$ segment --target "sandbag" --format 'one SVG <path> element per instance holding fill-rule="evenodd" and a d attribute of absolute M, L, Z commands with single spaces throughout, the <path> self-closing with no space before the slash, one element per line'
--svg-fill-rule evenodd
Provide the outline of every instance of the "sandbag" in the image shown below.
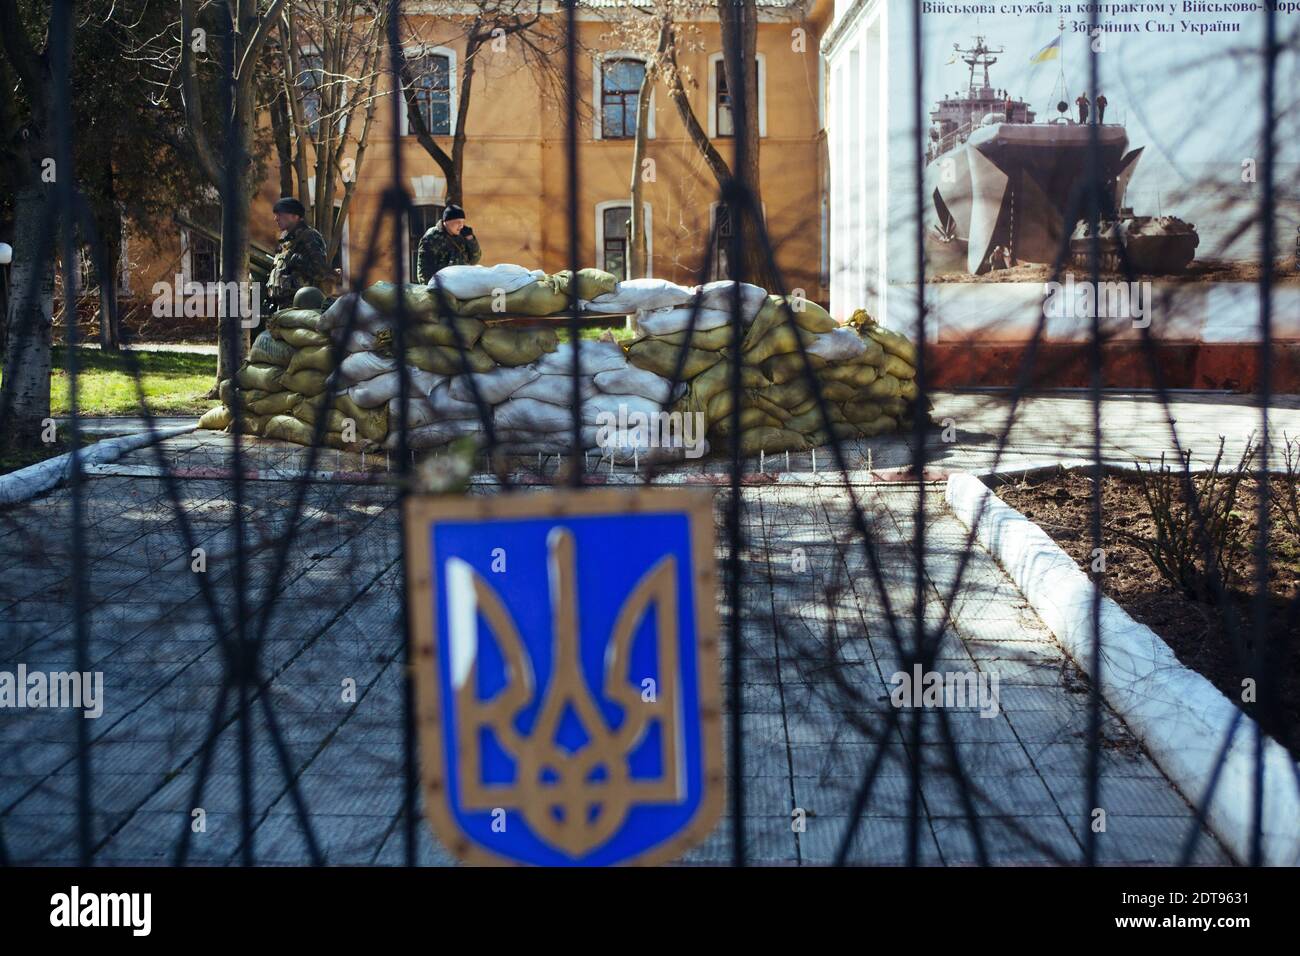
<path fill-rule="evenodd" d="M 325 391 L 327 379 L 327 374 L 314 370 L 304 370 L 292 373 L 286 373 L 282 379 L 283 387 L 288 390 L 297 392 L 308 397 L 318 395 Z"/>
<path fill-rule="evenodd" d="M 916 377 L 916 370 L 913 365 L 894 354 L 886 354 L 881 370 L 884 374 L 889 374 L 899 379 L 911 379 Z"/>
<path fill-rule="evenodd" d="M 630 365 L 626 368 L 598 373 L 594 377 L 595 387 L 604 393 L 619 395 L 637 395 L 661 404 L 667 402 L 670 379 L 648 370 Z M 686 384 L 679 381 L 676 393 L 671 397 L 674 401 L 686 393 Z"/>
<path fill-rule="evenodd" d="M 229 426 L 232 416 L 230 410 L 224 405 L 219 405 L 210 409 L 199 418 L 198 429 L 223 431 Z"/>
<path fill-rule="evenodd" d="M 252 364 L 244 364 L 237 373 L 236 378 L 240 387 L 246 389 L 256 389 L 268 392 L 280 390 L 284 369 L 274 365 Z"/>
<path fill-rule="evenodd" d="M 348 394 L 342 394 L 335 399 L 335 407 L 345 418 L 355 421 L 357 435 L 376 443 L 382 442 L 388 433 L 389 423 L 388 409 L 386 405 L 371 409 L 364 408 L 356 404 Z"/>
<path fill-rule="evenodd" d="M 288 366 L 288 373 L 309 369 L 327 373 L 333 370 L 332 353 L 332 346 L 324 345 L 322 346 L 312 346 L 296 350 Z"/>
<path fill-rule="evenodd" d="M 785 408 L 796 414 L 795 410 L 804 403 L 812 399 L 813 395 L 806 381 L 802 378 L 797 378 L 782 384 L 769 386 L 761 390 L 760 394 L 777 406 Z"/>
<path fill-rule="evenodd" d="M 882 415 L 873 421 L 856 423 L 859 434 L 868 437 L 897 431 L 899 427 L 899 419 L 886 415 Z"/>
<path fill-rule="evenodd" d="M 572 427 L 572 417 L 569 410 L 558 405 L 530 398 L 511 398 L 496 407 L 494 414 L 494 426 L 503 429 L 510 429 L 532 433 L 542 433 L 563 431 Z"/>
<path fill-rule="evenodd" d="M 366 381 L 386 373 L 396 371 L 397 363 L 395 358 L 382 356 L 373 352 L 356 352 L 345 357 L 340 364 L 339 371 L 342 382 L 355 383 Z"/>
<path fill-rule="evenodd" d="M 385 316 L 356 293 L 348 293 L 334 301 L 322 315 L 320 324 L 321 330 L 336 330 L 345 328 L 351 311 L 356 310 L 352 328 L 373 332 L 390 324 Z"/>
<path fill-rule="evenodd" d="M 537 377 L 516 390 L 511 397 L 532 398 L 569 408 L 573 400 L 573 379 L 570 375 L 544 374 Z M 579 400 L 584 402 L 598 394 L 591 377 L 579 377 Z"/>
<path fill-rule="evenodd" d="M 641 278 L 620 281 L 613 292 L 598 296 L 586 303 L 585 311 L 605 314 L 666 308 L 685 305 L 693 298 L 692 290 L 663 279 L 653 278 Z"/>
<path fill-rule="evenodd" d="M 856 424 L 873 421 L 883 415 L 883 409 L 879 403 L 863 398 L 856 398 L 844 403 L 843 408 L 845 419 Z"/>
<path fill-rule="evenodd" d="M 789 302 L 789 314 L 797 325 L 809 332 L 822 333 L 832 331 L 837 324 L 832 316 L 816 303 L 801 297 L 788 297 L 769 295 L 766 299 L 750 327 L 750 341 L 757 341 L 774 328 L 790 324 L 785 305 Z"/>
<path fill-rule="evenodd" d="M 330 344 L 330 338 L 326 333 L 304 328 L 272 328 L 273 334 L 284 342 L 296 349 L 317 346 L 325 346 Z"/>
<path fill-rule="evenodd" d="M 880 375 L 877 379 L 861 390 L 862 397 L 881 399 L 896 398 L 899 394 L 899 379 L 892 375 L 886 373 Z"/>
<path fill-rule="evenodd" d="M 788 451 L 804 451 L 811 447 L 808 441 L 802 434 L 782 428 L 760 427 L 741 432 L 739 446 L 741 454 L 747 456 L 757 456 L 761 451 L 770 454 Z"/>
<path fill-rule="evenodd" d="M 815 406 L 799 415 L 791 417 L 784 425 L 787 429 L 806 435 L 811 435 L 823 429 L 825 422 L 821 410 Z M 839 423 L 847 423 L 849 419 L 844 412 L 837 404 L 829 402 L 826 405 L 826 413 L 832 424 Z"/>
<path fill-rule="evenodd" d="M 638 312 L 635 322 L 638 328 L 644 335 L 663 336 L 684 332 L 691 327 L 691 317 L 692 309 L 689 305 Z M 702 308 L 696 311 L 694 327 L 696 332 L 708 331 L 730 326 L 730 315 L 729 311 Z"/>
<path fill-rule="evenodd" d="M 479 345 L 498 365 L 507 366 L 526 365 L 535 361 L 543 354 L 555 351 L 558 347 L 558 339 L 554 330 L 542 328 L 531 329 L 496 326 L 482 333 Z"/>
<path fill-rule="evenodd" d="M 288 344 L 277 339 L 267 330 L 262 330 L 254 340 L 248 354 L 249 363 L 287 367 L 295 354 L 294 348 Z"/>
<path fill-rule="evenodd" d="M 772 329 L 755 341 L 748 337 L 744 349 L 744 361 L 750 364 L 760 365 L 771 356 L 787 353 L 797 353 L 800 339 L 806 345 L 811 345 L 816 339 L 816 334 L 798 327 L 785 324 Z"/>
<path fill-rule="evenodd" d="M 644 416 L 647 422 L 662 411 L 661 404 L 639 396 L 597 394 L 590 400 L 583 403 L 582 414 L 584 423 L 598 425 L 614 424 L 620 427 L 630 419 L 635 426 L 634 416 Z"/>
<path fill-rule="evenodd" d="M 718 351 L 732 347 L 734 331 L 729 325 L 703 331 L 696 331 L 689 336 L 689 344 L 691 348 L 713 351 Z M 679 347 L 687 344 L 688 333 L 683 331 L 676 333 L 654 337 L 656 341 L 664 342 Z"/>
<path fill-rule="evenodd" d="M 666 378 L 672 378 L 681 348 L 657 339 L 644 339 L 632 344 L 627 351 L 628 361 L 634 366 L 648 370 Z M 681 375 L 682 380 L 689 380 L 706 371 L 722 359 L 722 353 L 691 348 L 685 348 L 686 357 Z"/>
<path fill-rule="evenodd" d="M 580 300 L 589 300 L 615 292 L 619 280 L 612 274 L 595 268 L 582 268 L 577 272 L 577 295 Z M 571 274 L 569 270 L 563 270 L 554 274 L 550 277 L 556 289 L 567 296 L 571 294 L 570 287 Z"/>
<path fill-rule="evenodd" d="M 851 385 L 837 382 L 820 382 L 819 392 L 828 400 L 838 402 L 848 401 L 858 396 L 860 390 Z"/>
<path fill-rule="evenodd" d="M 865 355 L 866 347 L 861 337 L 851 328 L 842 327 L 820 334 L 807 348 L 809 355 L 816 355 L 831 362 L 850 362 Z"/>
<path fill-rule="evenodd" d="M 790 411 L 777 405 L 762 395 L 752 391 L 748 396 L 748 401 L 755 407 L 760 409 L 780 423 L 787 423 L 793 416 Z"/>
<path fill-rule="evenodd" d="M 740 417 L 740 426 L 742 433 L 748 430 L 761 427 L 779 428 L 783 425 L 782 421 L 755 406 L 750 406 L 741 410 Z M 720 437 L 726 437 L 731 433 L 732 416 L 728 414 L 721 417 L 713 423 L 710 431 Z"/>
<path fill-rule="evenodd" d="M 798 353 L 787 353 L 773 356 L 762 363 L 762 368 L 765 375 L 775 384 L 782 384 L 805 375 L 805 367 L 810 367 L 815 371 L 822 369 L 828 364 L 825 358 L 809 353 L 807 363 Z"/>
<path fill-rule="evenodd" d="M 589 376 L 626 367 L 629 359 L 619 343 L 598 340 L 579 340 L 580 375 Z M 554 351 L 542 356 L 532 367 L 542 374 L 572 374 L 573 348 L 572 343 L 564 342 Z"/>
<path fill-rule="evenodd" d="M 829 365 L 818 373 L 818 378 L 824 381 L 833 381 L 842 382 L 860 388 L 867 386 L 877 378 L 879 374 L 877 368 L 871 365 L 864 365 L 855 363 Z"/>
<path fill-rule="evenodd" d="M 899 385 L 899 398 L 908 401 L 915 401 L 919 395 L 919 387 L 914 377 L 906 379 L 901 379 Z"/>
<path fill-rule="evenodd" d="M 467 371 L 486 372 L 496 367 L 490 356 L 479 348 L 459 350 L 442 346 L 419 346 L 407 349 L 406 361 L 409 365 L 432 373 L 449 376 L 462 374 Z"/>
<path fill-rule="evenodd" d="M 722 310 L 730 314 L 734 299 L 732 280 L 718 280 L 702 285 L 698 290 L 701 301 L 701 307 Z M 742 317 L 747 323 L 753 321 L 767 299 L 767 291 L 753 284 L 740 282 L 740 293 Z"/>
<path fill-rule="evenodd" d="M 343 346 L 344 355 L 355 352 L 372 351 L 376 350 L 376 337 L 374 333 L 360 329 L 354 328 L 351 332 Z M 337 329 L 330 333 L 332 339 L 336 342 L 342 338 L 342 329 Z"/>
<path fill-rule="evenodd" d="M 401 376 L 400 368 L 351 386 L 346 391 L 346 395 L 362 409 L 372 409 L 383 406 L 399 395 Z M 409 396 L 429 394 L 440 384 L 447 381 L 445 377 L 407 366 Z"/>
<path fill-rule="evenodd" d="M 294 410 L 293 417 L 310 427 L 314 427 L 320 414 L 319 401 L 304 398 Z M 342 433 L 346 421 L 353 420 L 355 429 L 355 419 L 351 419 L 336 409 L 330 408 L 327 414 L 326 432 Z"/>
<path fill-rule="evenodd" d="M 557 432 L 538 433 L 514 428 L 494 428 L 494 436 L 501 448 L 511 453 L 528 453 L 520 450 L 523 446 L 532 446 L 532 454 L 537 452 L 565 454 L 571 450 L 571 433 L 569 429 Z M 583 425 L 580 430 L 580 443 L 585 450 L 598 448 L 598 439 L 601 429 L 594 425 Z"/>
<path fill-rule="evenodd" d="M 218 398 L 228 407 L 233 405 L 235 398 L 235 383 L 230 378 L 220 382 L 218 388 Z M 250 407 L 253 402 L 264 398 L 273 393 L 262 389 L 245 389 L 241 387 L 239 394 L 246 407 Z"/>
<path fill-rule="evenodd" d="M 545 316 L 564 311 L 570 304 L 569 297 L 557 290 L 547 276 L 533 281 L 503 296 L 489 295 L 462 302 L 458 311 L 462 315 L 491 317 L 495 315 L 512 315 Z"/>
<path fill-rule="evenodd" d="M 402 290 L 407 319 L 427 319 L 433 317 L 437 311 L 434 291 L 423 285 L 407 284 Z M 362 299 L 382 314 L 388 316 L 396 316 L 399 289 L 395 284 L 388 282 L 378 282 L 361 293 Z"/>
<path fill-rule="evenodd" d="M 467 348 L 471 348 L 478 344 L 485 328 L 481 321 L 473 318 L 452 317 L 412 324 L 408 329 L 405 346 L 435 345 L 456 348 L 457 344 L 456 330 L 459 329 L 461 337 L 460 344 Z M 392 342 L 390 332 L 387 341 Z"/>
<path fill-rule="evenodd" d="M 491 405 L 496 405 L 508 399 L 513 393 L 524 385 L 538 378 L 542 374 L 533 366 L 499 367 L 487 372 L 472 376 L 475 385 L 478 389 L 482 400 Z M 450 381 L 450 397 L 461 401 L 474 402 L 473 393 L 470 386 L 470 376 L 459 375 Z"/>
<path fill-rule="evenodd" d="M 481 423 L 476 419 L 462 419 L 432 423 L 409 429 L 407 433 L 407 444 L 410 449 L 421 449 L 439 447 L 463 436 L 476 434 L 482 432 Z M 384 447 L 394 451 L 400 447 L 400 433 L 393 428 L 384 443 Z"/>
<path fill-rule="evenodd" d="M 876 325 L 872 325 L 864 328 L 865 334 L 880 344 L 886 353 L 899 357 L 910 365 L 915 366 L 917 358 L 915 345 L 904 336 Z"/>
<path fill-rule="evenodd" d="M 248 403 L 253 412 L 261 416 L 268 417 L 281 414 L 290 414 L 298 403 L 302 401 L 303 397 L 300 393 L 289 391 L 284 391 L 269 394 L 264 398 Z"/>
<path fill-rule="evenodd" d="M 902 398 L 885 398 L 880 401 L 881 406 L 886 416 L 902 421 L 906 419 L 910 421 L 907 404 Z"/>
<path fill-rule="evenodd" d="M 450 396 L 448 386 L 444 384 L 427 395 L 412 396 L 408 403 L 407 427 L 415 427 L 433 422 L 480 417 L 475 403 L 459 401 Z M 390 420 L 395 424 L 400 421 L 400 399 L 395 398 L 390 401 L 388 408 Z"/>
<path fill-rule="evenodd" d="M 508 263 L 501 263 L 492 266 L 476 265 L 452 265 L 439 270 L 428 282 L 429 289 L 439 287 L 450 295 L 460 300 L 468 300 L 492 295 L 497 289 L 507 294 L 536 281 L 538 274 L 522 266 Z"/>
<path fill-rule="evenodd" d="M 320 332 L 328 331 L 329 327 L 319 310 L 293 308 L 276 311 L 269 319 L 268 326 L 284 329 L 293 328 L 300 328 Z"/>
<path fill-rule="evenodd" d="M 309 446 L 313 444 L 314 428 L 291 415 L 278 415 L 270 418 L 266 421 L 263 433 L 264 437 L 292 442 L 301 445 Z M 325 434 L 322 438 L 322 444 L 330 444 Z M 340 444 L 336 433 L 335 438 L 335 444 Z"/>
<path fill-rule="evenodd" d="M 731 362 L 721 361 L 691 381 L 685 400 L 686 407 L 701 411 L 705 410 L 712 397 L 719 392 L 731 389 Z M 741 366 L 741 383 L 743 389 L 752 389 L 763 388 L 771 384 L 759 369 L 746 365 Z"/>
<path fill-rule="evenodd" d="M 258 436 L 262 436 L 268 419 L 262 416 L 250 415 L 244 415 L 239 421 L 241 433 Z M 236 426 L 236 420 L 232 414 L 227 431 L 233 433 Z"/>

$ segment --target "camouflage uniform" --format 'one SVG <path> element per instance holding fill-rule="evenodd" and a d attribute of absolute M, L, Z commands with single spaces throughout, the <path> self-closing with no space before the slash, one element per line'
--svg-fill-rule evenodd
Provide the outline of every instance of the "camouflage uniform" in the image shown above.
<path fill-rule="evenodd" d="M 297 291 L 304 286 L 317 287 L 328 293 L 327 284 L 331 286 L 329 265 L 326 259 L 326 247 L 322 235 L 303 221 L 280 238 L 268 281 L 269 297 L 278 308 L 290 307 Z"/>
<path fill-rule="evenodd" d="M 478 264 L 482 255 L 477 236 L 471 235 L 453 236 L 445 230 L 443 223 L 439 222 L 426 232 L 419 243 L 417 258 L 417 278 L 420 283 L 427 283 L 437 271 L 450 265 Z"/>

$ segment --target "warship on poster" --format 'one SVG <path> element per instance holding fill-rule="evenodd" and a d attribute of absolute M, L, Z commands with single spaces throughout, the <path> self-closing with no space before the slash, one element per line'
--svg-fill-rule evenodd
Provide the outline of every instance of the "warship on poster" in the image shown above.
<path fill-rule="evenodd" d="M 1178 274 L 1188 269 L 1200 241 L 1194 225 L 1173 216 L 1137 216 L 1125 203 L 1125 194 L 1145 148 L 1131 148 L 1125 124 L 1105 121 L 1104 108 L 1085 102 L 1090 115 L 1074 115 L 1062 67 L 1056 90 L 1055 115 L 1042 121 L 1028 101 L 993 86 L 989 72 L 1005 48 L 989 45 L 981 35 L 968 46 L 954 43 L 951 63 L 959 59 L 969 68 L 967 90 L 943 97 L 932 110 L 925 178 L 929 217 L 928 252 L 936 272 L 962 271 L 975 276 L 1025 263 L 1054 264 L 1061 257 L 1085 266 L 1092 247 L 1082 186 L 1090 176 L 1094 148 L 1102 190 L 1099 207 L 1108 213 L 1098 224 L 1102 268 L 1120 269 L 1122 265 L 1143 274 Z M 1036 56 L 1059 54 L 1060 36 Z"/>

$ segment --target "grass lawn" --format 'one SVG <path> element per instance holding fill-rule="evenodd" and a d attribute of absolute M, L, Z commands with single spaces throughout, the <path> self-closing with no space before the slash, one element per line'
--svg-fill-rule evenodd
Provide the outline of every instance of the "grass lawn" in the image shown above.
<path fill-rule="evenodd" d="M 216 355 L 135 350 L 129 353 L 141 376 L 146 400 L 153 413 L 159 415 L 200 415 L 216 402 L 203 397 L 212 386 L 216 371 Z M 89 417 L 128 416 L 142 414 L 128 356 L 123 353 L 109 353 L 94 349 L 78 349 L 79 403 L 81 414 Z M 53 416 L 61 416 L 69 414 L 69 377 L 66 370 L 67 348 L 56 346 L 53 350 L 53 370 L 51 385 L 51 407 Z"/>

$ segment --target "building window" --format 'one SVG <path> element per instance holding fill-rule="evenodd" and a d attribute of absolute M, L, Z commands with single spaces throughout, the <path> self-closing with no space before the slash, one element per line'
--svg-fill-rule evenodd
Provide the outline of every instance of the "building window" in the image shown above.
<path fill-rule="evenodd" d="M 318 52 L 305 52 L 299 55 L 300 71 L 298 79 L 301 95 L 303 117 L 311 136 L 317 136 L 323 106 L 322 91 L 324 72 L 324 62 L 322 54 Z"/>
<path fill-rule="evenodd" d="M 605 59 L 601 64 L 601 136 L 608 139 L 633 138 L 636 132 L 639 93 L 645 74 L 645 63 L 629 58 Z"/>
<path fill-rule="evenodd" d="M 630 277 L 628 273 L 630 254 L 629 239 L 631 210 L 631 206 L 612 206 L 603 209 L 603 240 L 600 252 L 604 266 L 604 270 L 611 273 L 621 280 Z"/>
<path fill-rule="evenodd" d="M 207 236 L 194 230 L 187 230 L 190 267 L 189 281 L 206 283 L 219 281 L 219 253 L 218 244 Z"/>
<path fill-rule="evenodd" d="M 412 72 L 414 100 L 426 128 L 431 135 L 440 136 L 452 135 L 452 57 L 443 53 L 427 52 L 418 56 L 408 58 Z"/>
<path fill-rule="evenodd" d="M 728 138 L 734 136 L 734 119 L 731 96 L 728 89 L 723 54 L 719 52 L 710 56 L 710 70 L 708 76 L 709 97 L 708 133 L 711 138 Z M 766 136 L 766 80 L 765 55 L 759 52 L 756 57 L 758 96 L 757 112 L 760 136 Z"/>
<path fill-rule="evenodd" d="M 407 232 L 407 282 L 415 282 L 417 278 L 417 261 L 419 244 L 426 231 L 439 223 L 444 205 L 417 205 L 412 207 L 407 218 L 408 227 Z"/>

